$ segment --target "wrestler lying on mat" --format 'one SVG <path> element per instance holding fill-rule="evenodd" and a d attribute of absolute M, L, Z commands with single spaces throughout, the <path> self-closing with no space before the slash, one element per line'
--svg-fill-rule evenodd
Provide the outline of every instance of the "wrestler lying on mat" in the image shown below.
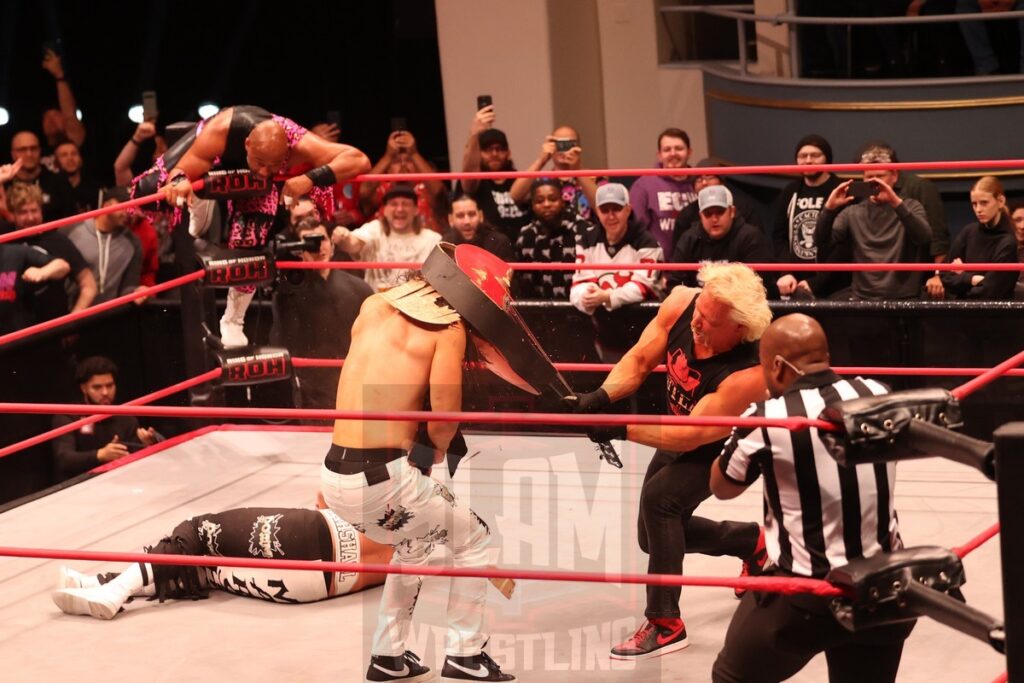
<path fill-rule="evenodd" d="M 227 567 L 199 567 L 134 563 L 119 574 L 88 575 L 61 566 L 57 589 L 52 596 L 55 603 L 64 613 L 87 615 L 103 619 L 113 619 L 128 600 L 135 597 L 166 599 L 204 599 L 211 588 L 277 603 L 307 603 L 348 594 L 383 583 L 384 574 L 327 572 Z M 389 563 L 393 548 L 369 540 L 329 509 L 275 508 L 238 508 L 219 513 L 196 516 L 181 523 L 166 537 L 147 551 L 161 554 L 196 555 L 346 562 Z"/>

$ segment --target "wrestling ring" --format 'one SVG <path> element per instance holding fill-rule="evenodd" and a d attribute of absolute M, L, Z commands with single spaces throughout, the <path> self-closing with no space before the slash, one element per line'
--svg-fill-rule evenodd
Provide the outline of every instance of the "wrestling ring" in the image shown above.
<path fill-rule="evenodd" d="M 617 443 L 624 468 L 616 470 L 598 458 L 594 445 L 583 437 L 487 430 L 487 425 L 751 424 L 835 430 L 834 423 L 803 419 L 754 422 L 754 418 L 683 418 L 643 415 L 580 415 L 494 412 L 434 413 L 347 413 L 330 410 L 158 406 L 154 402 L 203 383 L 221 381 L 221 367 L 118 406 L 0 403 L 0 412 L 80 415 L 73 424 L 0 449 L 0 458 L 115 414 L 209 419 L 214 424 L 164 441 L 94 470 L 74 484 L 0 510 L 0 653 L 6 655 L 5 681 L 39 681 L 67 677 L 83 681 L 244 679 L 258 681 L 362 680 L 381 588 L 317 603 L 281 606 L 216 592 L 206 601 L 132 602 L 117 619 L 105 623 L 61 614 L 50 601 L 57 566 L 69 562 L 81 572 L 95 573 L 132 561 L 387 573 L 392 566 L 225 558 L 142 555 L 134 551 L 154 541 L 184 518 L 207 512 L 250 506 L 312 507 L 330 431 L 320 427 L 238 425 L 230 419 L 423 419 L 471 422 L 478 428 L 466 434 L 470 454 L 453 479 L 440 467 L 433 474 L 490 523 L 501 551 L 498 568 L 463 572 L 445 563 L 443 553 L 422 572 L 429 575 L 408 645 L 428 662 L 443 659 L 447 576 L 468 575 L 518 579 L 515 593 L 507 601 L 492 593 L 487 603 L 491 656 L 526 680 L 639 681 L 706 680 L 737 602 L 725 587 L 849 596 L 849 589 L 826 581 L 736 576 L 736 559 L 689 555 L 683 577 L 647 576 L 645 555 L 637 551 L 635 516 L 644 472 L 654 449 L 630 443 Z M 1023 594 L 1020 544 L 1024 537 L 1014 491 L 1024 484 L 1024 467 L 1014 461 L 1024 449 L 1024 424 L 1010 425 L 995 440 L 996 484 L 978 467 L 939 458 L 912 459 L 896 468 L 901 532 L 908 545 L 952 548 L 970 579 L 963 590 L 971 606 L 1006 624 L 1005 657 L 993 645 L 923 617 L 904 649 L 899 681 L 1006 681 L 1004 670 L 1023 673 L 1024 633 L 1005 608 Z M 683 613 L 692 633 L 688 653 L 639 662 L 610 661 L 607 649 L 640 627 L 644 584 L 652 581 L 683 585 Z M 841 374 L 972 377 L 949 393 L 960 401 L 1000 377 L 1023 375 L 1024 351 L 991 368 L 834 368 Z M 0 337 L 0 347 L 156 293 L 201 280 L 205 272 L 200 271 L 68 316 Z M 703 502 L 701 513 L 714 518 L 761 522 L 762 494 L 759 482 L 735 500 Z M 824 658 L 820 656 L 790 681 L 825 680 Z M 717 168 L 722 173 L 799 172 L 799 166 Z M 957 168 L 1022 168 L 1024 160 L 955 163 Z M 337 360 L 290 358 L 292 367 L 339 366 Z M 415 267 L 419 264 L 334 263 L 331 268 Z M 576 175 L 653 174 L 654 168 L 580 172 Z M 558 370 L 605 372 L 610 366 L 556 363 Z M 884 264 L 887 269 L 928 270 L 950 268 L 933 264 Z M 800 269 L 790 264 L 749 264 L 758 271 Z M 891 165 L 912 170 L 947 167 L 943 162 Z M 1019 270 L 1020 264 L 978 264 L 980 270 Z M 436 178 L 490 177 L 483 174 L 429 174 Z M 325 266 L 281 261 L 278 269 Z M 68 223 L 59 221 L 29 229 L 39 233 Z M 830 170 L 855 172 L 862 166 L 836 164 Z M 542 269 L 574 269 L 575 264 L 541 264 Z M 664 264 L 660 269 L 694 269 L 694 264 Z M 833 264 L 833 269 L 850 270 L 865 266 Z M 404 180 L 424 180 L 428 173 L 404 176 Z M 365 177 L 369 180 L 397 180 L 402 176 Z M 14 233 L 0 237 L 2 243 L 23 236 Z"/>

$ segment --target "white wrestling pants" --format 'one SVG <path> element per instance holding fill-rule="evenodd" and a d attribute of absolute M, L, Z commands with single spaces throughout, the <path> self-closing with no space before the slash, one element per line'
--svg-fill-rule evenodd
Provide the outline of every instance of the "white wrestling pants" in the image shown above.
<path fill-rule="evenodd" d="M 492 563 L 489 551 L 490 532 L 486 524 L 443 485 L 424 475 L 403 457 L 386 464 L 390 478 L 369 487 L 364 474 L 341 475 L 323 467 L 321 473 L 322 492 L 327 503 L 343 519 L 372 540 L 395 547 L 392 563 L 410 566 L 425 565 L 435 545 L 448 545 L 457 567 L 484 567 Z M 478 655 L 487 639 L 482 632 L 487 585 L 485 578 L 453 578 L 447 608 L 448 628 L 446 654 L 461 657 Z M 402 656 L 410 631 L 412 615 L 422 584 L 422 576 L 389 574 L 386 580 L 371 650 L 373 656 Z"/>

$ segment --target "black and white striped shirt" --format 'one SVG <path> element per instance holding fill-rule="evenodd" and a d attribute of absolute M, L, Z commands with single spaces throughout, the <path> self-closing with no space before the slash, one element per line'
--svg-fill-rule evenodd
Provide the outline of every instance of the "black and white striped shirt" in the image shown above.
<path fill-rule="evenodd" d="M 779 569 L 801 576 L 824 577 L 832 567 L 845 565 L 849 560 L 902 548 L 893 500 L 895 463 L 866 464 L 853 467 L 840 467 L 828 453 L 820 439 L 818 429 L 794 430 L 774 428 L 735 428 L 718 461 L 725 478 L 745 487 L 764 474 L 765 537 L 768 556 Z M 782 396 L 753 404 L 743 415 L 773 418 L 802 417 L 817 418 L 827 404 L 859 397 L 889 393 L 885 386 L 871 379 L 843 379 L 828 369 L 799 378 Z"/>

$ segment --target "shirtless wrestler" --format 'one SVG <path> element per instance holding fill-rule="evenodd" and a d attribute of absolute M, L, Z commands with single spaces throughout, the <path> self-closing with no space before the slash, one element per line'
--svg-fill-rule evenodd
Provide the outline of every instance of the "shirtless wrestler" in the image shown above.
<path fill-rule="evenodd" d="M 409 460 L 418 428 L 416 421 L 339 420 L 334 424 L 333 443 L 322 468 L 321 490 L 330 507 L 369 539 L 396 548 L 392 563 L 412 567 L 425 564 L 435 546 L 448 545 L 456 567 L 486 567 L 490 562 L 488 526 L 445 486 L 427 476 Z M 352 344 L 340 377 L 337 399 L 338 410 L 405 411 L 421 410 L 428 397 L 433 411 L 456 411 L 461 408 L 463 363 L 467 345 L 467 326 L 426 282 L 417 279 L 366 300 L 352 328 Z M 482 633 L 487 580 L 480 578 L 455 578 L 451 582 L 447 613 L 449 627 L 441 681 L 515 681 L 515 677 L 504 672 L 483 650 L 487 637 Z M 391 574 L 386 578 L 366 682 L 431 680 L 432 674 L 405 645 L 410 632 L 412 615 L 423 581 L 418 575 Z M 441 463 L 457 428 L 456 423 L 427 422 L 427 431 L 434 450 L 433 463 Z"/>

